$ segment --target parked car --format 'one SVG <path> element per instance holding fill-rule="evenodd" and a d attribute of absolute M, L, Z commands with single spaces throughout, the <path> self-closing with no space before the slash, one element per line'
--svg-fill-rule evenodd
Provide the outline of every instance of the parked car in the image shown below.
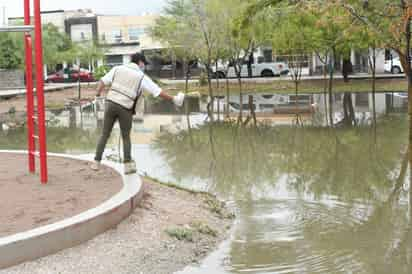
<path fill-rule="evenodd" d="M 263 62 L 261 63 L 255 62 L 251 65 L 252 73 L 252 77 L 271 77 L 283 75 L 287 75 L 289 73 L 289 69 L 287 64 L 283 62 Z M 229 66 L 227 73 L 223 66 L 218 66 L 218 70 L 214 66 L 213 68 L 214 78 L 225 78 L 226 76 L 229 78 L 236 78 L 237 76 L 235 70 L 233 66 Z M 242 65 L 241 73 L 241 77 L 248 77 L 248 66 L 245 61 Z"/>
<path fill-rule="evenodd" d="M 57 83 L 72 82 L 76 82 L 80 79 L 81 82 L 94 82 L 95 80 L 92 73 L 89 71 L 84 69 L 80 69 L 80 71 L 76 70 L 69 70 L 68 73 L 64 73 L 62 70 L 54 73 L 47 76 L 46 82 L 49 83 Z"/>
<path fill-rule="evenodd" d="M 393 74 L 398 74 L 403 73 L 403 68 L 402 66 L 399 58 L 394 58 L 391 60 L 386 60 L 384 65 L 384 69 L 386 72 L 390 72 Z"/>

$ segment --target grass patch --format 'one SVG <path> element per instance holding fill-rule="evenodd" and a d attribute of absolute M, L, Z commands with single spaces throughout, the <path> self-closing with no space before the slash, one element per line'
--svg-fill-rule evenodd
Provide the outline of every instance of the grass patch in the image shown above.
<path fill-rule="evenodd" d="M 246 81 L 242 82 L 242 88 L 245 93 L 262 93 L 291 94 L 295 93 L 295 82 L 288 80 L 280 80 L 274 79 L 273 81 L 265 83 L 260 82 Z M 353 79 L 346 83 L 341 79 L 335 79 L 333 82 L 333 93 L 348 92 L 372 92 L 372 80 L 368 79 Z M 376 92 L 394 92 L 407 91 L 407 81 L 404 79 L 376 79 Z M 312 79 L 308 80 L 301 80 L 299 87 L 299 93 L 320 93 L 324 91 L 326 81 L 317 79 Z M 208 95 L 208 87 L 200 86 L 194 82 L 189 85 L 189 92 L 197 92 L 203 95 Z M 226 95 L 226 86 L 225 81 L 221 81 L 218 88 L 216 82 L 213 82 L 213 90 L 215 95 Z M 184 90 L 184 84 L 174 84 L 172 85 L 166 85 L 163 87 L 171 93 L 175 94 Z M 236 94 L 239 88 L 237 83 L 231 82 L 229 85 L 230 94 Z"/>
<path fill-rule="evenodd" d="M 171 182 L 164 182 L 158 180 L 158 179 L 148 176 L 146 173 L 142 175 L 144 179 L 146 179 L 154 183 L 173 188 L 179 190 L 191 193 L 192 194 L 201 194 L 209 196 L 212 196 L 208 193 L 203 191 L 198 191 L 190 189 L 188 189 L 178 185 L 178 184 Z"/>
<path fill-rule="evenodd" d="M 216 214 L 217 215 L 221 218 L 227 219 L 231 219 L 235 218 L 235 217 L 234 213 L 230 212 L 226 209 L 225 203 L 220 201 L 215 197 L 211 196 L 210 196 L 204 201 L 207 207 L 211 212 Z"/>
<path fill-rule="evenodd" d="M 204 223 L 201 221 L 194 221 L 189 225 L 198 232 L 205 235 L 214 236 L 212 237 L 217 237 L 218 233 L 218 231 L 214 229 L 213 229 L 208 225 Z"/>
<path fill-rule="evenodd" d="M 204 198 L 204 202 L 206 205 L 208 210 L 209 210 L 217 215 L 221 218 L 226 219 L 233 219 L 235 218 L 235 214 L 231 212 L 228 211 L 225 206 L 225 203 L 220 201 L 213 195 L 207 192 L 187 189 L 174 183 L 170 182 L 162 182 L 156 179 L 149 176 L 146 173 L 141 175 L 143 178 L 148 180 L 153 183 L 156 183 L 161 185 L 190 193 L 196 195 L 202 195 Z"/>
<path fill-rule="evenodd" d="M 64 109 L 65 108 L 65 104 L 64 103 L 54 102 L 50 102 L 52 103 L 47 103 L 45 107 L 47 107 L 45 108 L 51 110 L 55 110 Z"/>
<path fill-rule="evenodd" d="M 193 241 L 193 230 L 189 228 L 181 227 L 173 227 L 166 229 L 166 231 L 165 231 L 170 237 L 175 238 L 180 241 L 194 242 Z"/>
<path fill-rule="evenodd" d="M 211 199 L 209 198 L 205 200 L 206 205 L 207 205 L 209 210 L 212 212 L 217 214 L 220 215 L 223 213 L 224 205 L 223 203 L 215 199 Z"/>

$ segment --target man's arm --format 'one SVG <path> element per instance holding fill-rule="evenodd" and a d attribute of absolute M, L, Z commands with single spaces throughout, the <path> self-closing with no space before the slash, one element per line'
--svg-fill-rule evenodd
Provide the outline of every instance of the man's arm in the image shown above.
<path fill-rule="evenodd" d="M 117 67 L 113 67 L 108 73 L 102 77 L 98 83 L 98 84 L 96 92 L 96 96 L 101 96 L 103 91 L 104 91 L 105 86 L 107 86 L 111 84 L 113 80 L 116 68 Z"/>
<path fill-rule="evenodd" d="M 172 101 L 176 106 L 180 107 L 183 105 L 184 99 L 185 97 L 183 93 L 179 93 L 178 95 L 174 96 L 169 95 L 168 93 L 164 91 L 148 77 L 146 75 L 143 79 L 142 86 L 143 90 L 144 90 L 150 93 L 155 97 L 159 96 L 160 97 L 165 100 Z"/>
<path fill-rule="evenodd" d="M 100 97 L 105 87 L 105 83 L 104 85 L 103 81 L 99 81 L 98 84 L 96 92 L 96 96 L 99 97 Z"/>

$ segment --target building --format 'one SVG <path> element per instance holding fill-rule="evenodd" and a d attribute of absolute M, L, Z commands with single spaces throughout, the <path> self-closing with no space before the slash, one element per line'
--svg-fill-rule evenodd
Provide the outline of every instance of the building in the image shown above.
<path fill-rule="evenodd" d="M 52 24 L 56 26 L 58 30 L 67 34 L 73 42 L 84 43 L 95 41 L 104 48 L 105 56 L 105 60 L 98 60 L 98 65 L 106 64 L 112 66 L 126 63 L 130 61 L 130 56 L 138 51 L 158 49 L 163 48 L 160 43 L 153 41 L 148 33 L 148 29 L 153 25 L 158 15 L 151 14 L 138 16 L 104 15 L 98 15 L 89 9 L 80 9 L 78 10 L 61 10 L 45 11 L 41 12 L 42 20 L 43 24 Z M 8 19 L 8 24 L 13 25 L 23 24 L 24 17 L 13 17 Z"/>
<path fill-rule="evenodd" d="M 53 10 L 51 11 L 43 11 L 41 12 L 42 24 L 46 24 L 45 25 L 50 23 L 56 26 L 60 32 L 65 32 L 65 25 L 66 15 L 64 10 Z M 8 24 L 11 25 L 18 25 L 23 24 L 24 20 L 24 17 L 9 17 L 8 20 Z M 31 20 L 34 21 L 34 19 L 32 16 Z"/>
<path fill-rule="evenodd" d="M 99 34 L 99 44 L 103 45 L 108 50 L 105 52 L 107 65 L 112 66 L 126 63 L 130 61 L 130 56 L 136 52 L 148 49 L 158 49 L 163 47 L 159 42 L 153 41 L 148 33 L 148 29 L 153 25 L 158 15 L 127 16 L 109 15 L 99 15 L 97 19 Z"/>
<path fill-rule="evenodd" d="M 89 9 L 81 10 L 66 11 L 65 14 L 64 28 L 65 32 L 71 39 L 74 42 L 80 43 L 87 42 L 97 41 L 98 37 L 98 32 L 97 15 Z"/>

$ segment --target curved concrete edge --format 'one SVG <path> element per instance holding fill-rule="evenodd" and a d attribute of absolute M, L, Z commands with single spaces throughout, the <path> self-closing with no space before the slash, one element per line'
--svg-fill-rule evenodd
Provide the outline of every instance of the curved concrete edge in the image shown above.
<path fill-rule="evenodd" d="M 104 160 L 102 164 L 112 168 L 118 172 L 122 177 L 123 181 L 123 187 L 120 192 L 116 194 L 110 199 L 98 206 L 82 213 L 64 220 L 48 225 L 24 232 L 0 238 L 0 269 L 5 268 L 52 254 L 64 249 L 78 245 L 114 227 L 130 215 L 137 205 L 143 195 L 142 181 L 137 174 L 128 175 L 124 175 L 122 165 Z M 92 156 L 74 156 L 62 154 L 48 153 L 48 156 L 62 157 L 76 160 L 89 161 L 93 161 Z M 0 153 L 10 153 L 27 154 L 27 151 L 20 151 L 0 150 Z"/>

